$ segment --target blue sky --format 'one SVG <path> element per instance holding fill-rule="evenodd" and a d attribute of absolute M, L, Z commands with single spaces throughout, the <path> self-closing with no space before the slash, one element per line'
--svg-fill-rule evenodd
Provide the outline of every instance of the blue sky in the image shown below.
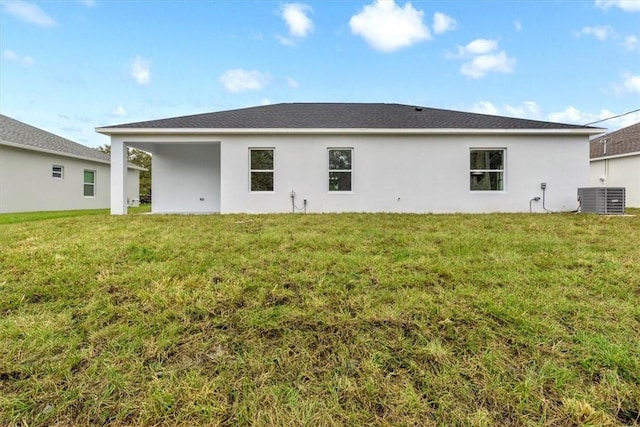
<path fill-rule="evenodd" d="M 46 1 L 0 0 L 0 113 L 89 146 L 108 144 L 108 138 L 93 132 L 99 126 L 284 102 L 388 102 L 582 124 L 640 108 L 640 0 L 576 0 L 494 1 L 472 0 L 438 1 L 348 0 L 284 2 L 261 0 L 163 0 L 58 0 Z M 600 124 L 613 130 L 640 121 L 639 112 Z"/>

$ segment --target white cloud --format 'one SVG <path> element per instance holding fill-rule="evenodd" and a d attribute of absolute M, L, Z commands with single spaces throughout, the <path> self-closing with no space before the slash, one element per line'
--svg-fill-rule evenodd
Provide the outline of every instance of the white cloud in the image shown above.
<path fill-rule="evenodd" d="M 288 46 L 295 46 L 296 43 L 294 39 L 286 37 L 280 35 L 276 35 L 277 40 L 283 45 Z"/>
<path fill-rule="evenodd" d="M 476 55 L 480 55 L 487 54 L 494 51 L 498 49 L 498 44 L 496 40 L 484 39 L 477 39 L 472 41 L 465 46 L 457 46 L 458 53 L 460 57 L 466 57 Z"/>
<path fill-rule="evenodd" d="M 457 24 L 456 20 L 441 12 L 436 12 L 433 17 L 433 30 L 435 34 L 441 34 L 445 32 L 454 30 L 457 28 Z"/>
<path fill-rule="evenodd" d="M 11 1 L 6 1 L 2 2 L 4 10 L 9 14 L 24 22 L 42 27 L 51 27 L 57 25 L 56 21 L 42 10 L 38 5 L 20 0 L 13 0 Z"/>
<path fill-rule="evenodd" d="M 634 112 L 614 119 L 603 122 L 602 126 L 608 127 L 610 131 L 619 128 L 627 127 L 635 124 L 640 123 L 640 112 Z"/>
<path fill-rule="evenodd" d="M 353 34 L 361 36 L 374 49 L 383 52 L 392 52 L 432 38 L 429 29 L 423 22 L 423 12 L 414 8 L 411 3 L 407 3 L 402 7 L 398 6 L 394 0 L 374 0 L 374 2 L 364 7 L 361 12 L 351 17 L 349 24 Z"/>
<path fill-rule="evenodd" d="M 3 53 L 3 58 L 8 59 L 6 60 L 14 61 L 19 59 L 19 57 L 14 51 L 10 50 L 5 50 Z"/>
<path fill-rule="evenodd" d="M 96 2 L 96 0 L 79 0 L 80 3 L 87 7 L 91 7 L 95 6 Z"/>
<path fill-rule="evenodd" d="M 29 56 L 26 56 L 22 58 L 22 64 L 26 67 L 30 67 L 34 65 L 35 64 L 35 60 L 33 58 Z"/>
<path fill-rule="evenodd" d="M 538 104 L 533 101 L 525 101 L 520 105 L 505 105 L 500 108 L 489 101 L 481 101 L 473 105 L 472 110 L 474 112 L 482 114 L 497 115 L 502 115 L 511 117 L 515 117 L 533 119 L 539 119 L 541 116 L 541 110 Z"/>
<path fill-rule="evenodd" d="M 520 105 L 513 106 L 511 105 L 506 105 L 504 108 L 506 115 L 514 117 L 533 119 L 537 119 L 540 118 L 541 112 L 540 108 L 536 102 L 532 101 L 525 101 Z"/>
<path fill-rule="evenodd" d="M 635 92 L 640 93 L 640 75 L 633 75 L 627 72 L 624 76 L 623 86 L 626 92 L 635 93 Z"/>
<path fill-rule="evenodd" d="M 563 111 L 550 113 L 547 118 L 553 122 L 577 124 L 582 125 L 614 116 L 615 114 L 608 110 L 602 109 L 598 114 L 589 113 L 581 111 L 573 106 L 569 106 Z"/>
<path fill-rule="evenodd" d="M 472 79 L 479 79 L 485 77 L 487 73 L 493 72 L 508 73 L 512 73 L 515 67 L 516 60 L 507 56 L 506 52 L 502 51 L 501 52 L 476 56 L 469 62 L 462 65 L 460 70 L 462 74 Z"/>
<path fill-rule="evenodd" d="M 593 36 L 599 40 L 604 41 L 612 35 L 614 34 L 613 27 L 606 25 L 608 26 L 589 26 L 583 27 L 580 31 L 576 32 L 576 36 L 585 35 L 589 35 Z"/>
<path fill-rule="evenodd" d="M 499 107 L 487 100 L 478 102 L 472 106 L 471 111 L 476 113 L 494 115 L 498 115 L 523 118 L 535 120 L 547 120 L 560 123 L 568 123 L 582 125 L 616 116 L 611 110 L 603 109 L 597 113 L 590 113 L 582 111 L 572 105 L 562 111 L 550 113 L 544 117 L 540 106 L 535 101 L 525 101 L 518 105 L 503 105 Z M 595 124 L 592 126 L 609 128 L 609 131 L 628 126 L 640 122 L 640 112 L 636 112 Z"/>
<path fill-rule="evenodd" d="M 549 120 L 556 122 L 562 122 L 583 124 L 590 121 L 593 117 L 587 115 L 571 105 L 563 111 L 551 113 L 548 116 Z"/>
<path fill-rule="evenodd" d="M 285 21 L 292 36 L 299 37 L 306 37 L 309 33 L 313 31 L 314 27 L 312 20 L 308 17 L 308 13 L 313 11 L 312 10 L 311 6 L 299 3 L 290 3 L 282 5 L 281 16 Z"/>
<path fill-rule="evenodd" d="M 294 89 L 299 87 L 299 82 L 293 78 L 291 77 L 286 77 L 287 83 L 290 88 L 294 88 Z"/>
<path fill-rule="evenodd" d="M 595 6 L 606 10 L 611 7 L 617 7 L 625 11 L 631 12 L 636 11 L 640 11 L 640 1 L 636 0 L 595 0 Z"/>
<path fill-rule="evenodd" d="M 610 118 L 619 115 L 607 109 L 603 109 L 597 113 L 589 113 L 581 111 L 573 106 L 569 106 L 564 111 L 552 113 L 548 115 L 549 120 L 556 122 L 562 122 L 582 125 Z M 593 124 L 592 126 L 606 128 L 610 131 L 629 126 L 640 122 L 640 112 L 635 112 L 618 117 Z"/>
<path fill-rule="evenodd" d="M 539 117 L 541 113 L 541 110 L 538 104 L 533 101 L 525 101 L 523 104 L 527 113 L 531 114 L 533 118 L 534 117 Z"/>
<path fill-rule="evenodd" d="M 473 105 L 472 110 L 473 112 L 481 114 L 498 115 L 499 115 L 499 111 L 497 107 L 494 106 L 491 102 L 487 101 L 481 101 Z"/>
<path fill-rule="evenodd" d="M 119 105 L 109 114 L 113 117 L 123 117 L 127 115 L 127 111 L 126 110 L 122 105 Z"/>
<path fill-rule="evenodd" d="M 133 61 L 130 72 L 135 81 L 140 85 L 147 85 L 150 83 L 151 75 L 150 67 L 151 63 L 150 61 L 138 55 Z"/>
<path fill-rule="evenodd" d="M 618 95 L 623 95 L 627 93 L 640 93 L 640 74 L 636 75 L 627 72 L 622 74 L 621 81 L 612 85 L 613 91 Z"/>
<path fill-rule="evenodd" d="M 249 71 L 242 69 L 229 69 L 218 79 L 223 85 L 226 91 L 234 93 L 253 90 L 260 90 L 264 88 L 270 79 L 270 74 L 254 70 Z"/>
<path fill-rule="evenodd" d="M 3 53 L 3 58 L 9 61 L 17 62 L 26 67 L 30 67 L 34 65 L 36 61 L 32 57 L 28 56 L 23 57 L 11 50 L 5 50 Z"/>
<path fill-rule="evenodd" d="M 622 46 L 629 50 L 635 50 L 639 45 L 639 41 L 637 36 L 633 35 L 628 35 L 625 39 Z"/>
<path fill-rule="evenodd" d="M 519 32 L 522 31 L 523 27 L 521 22 L 519 21 L 514 21 L 514 26 L 515 30 Z"/>
<path fill-rule="evenodd" d="M 510 73 L 514 70 L 516 62 L 515 58 L 509 57 L 504 50 L 500 52 L 497 40 L 479 38 L 472 41 L 464 46 L 457 45 L 457 55 L 450 55 L 451 57 L 460 59 L 460 58 L 469 60 L 461 66 L 460 70 L 462 74 L 472 79 L 477 79 L 485 77 L 490 72 Z"/>

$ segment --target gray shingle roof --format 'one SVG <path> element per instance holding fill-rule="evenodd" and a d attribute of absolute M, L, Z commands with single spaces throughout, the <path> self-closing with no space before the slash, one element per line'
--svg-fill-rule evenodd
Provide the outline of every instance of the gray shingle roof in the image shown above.
<path fill-rule="evenodd" d="M 590 140 L 590 157 L 593 158 L 626 154 L 636 152 L 640 152 L 640 123 L 635 124 Z M 606 153 L 604 152 L 605 148 L 604 140 L 606 140 Z"/>
<path fill-rule="evenodd" d="M 4 115 L 0 114 L 0 140 L 8 143 L 20 145 L 29 148 L 54 152 L 75 157 L 79 157 L 97 161 L 110 163 L 110 156 L 96 149 L 85 146 L 16 120 Z"/>
<path fill-rule="evenodd" d="M 397 104 L 367 103 L 283 103 L 278 104 L 156 120 L 103 127 L 111 129 L 121 128 L 128 129 L 178 129 L 182 128 L 215 129 L 541 129 L 553 130 L 564 129 L 598 129 L 583 126 L 455 111 Z"/>

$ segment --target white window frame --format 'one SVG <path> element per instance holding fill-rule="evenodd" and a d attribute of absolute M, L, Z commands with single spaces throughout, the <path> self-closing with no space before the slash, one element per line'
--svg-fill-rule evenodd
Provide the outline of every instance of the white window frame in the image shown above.
<path fill-rule="evenodd" d="M 83 196 L 88 198 L 93 197 L 95 197 L 96 193 L 97 172 L 96 170 L 84 169 L 83 172 Z M 93 181 L 92 183 L 86 182 L 85 177 L 86 172 L 91 172 L 93 175 Z M 92 193 L 91 195 L 87 195 L 85 194 L 85 190 L 87 185 L 93 186 L 92 187 Z"/>
<path fill-rule="evenodd" d="M 64 177 L 64 166 L 60 165 L 54 165 L 56 164 L 52 165 L 52 177 L 56 179 L 63 179 Z M 59 171 L 57 170 L 55 169 L 59 169 Z"/>
<path fill-rule="evenodd" d="M 248 181 L 249 192 L 258 194 L 273 193 L 275 192 L 275 147 L 250 147 L 249 150 L 248 166 L 249 172 L 249 183 Z M 252 169 L 252 151 L 272 151 L 272 156 L 273 164 L 271 169 Z M 252 179 L 253 173 L 271 173 L 272 177 L 273 186 L 272 190 L 252 190 Z"/>
<path fill-rule="evenodd" d="M 475 151 L 502 151 L 502 169 L 472 169 L 470 164 L 469 167 L 469 191 L 473 193 L 491 193 L 506 192 L 506 173 L 507 153 L 507 149 L 503 147 L 474 147 L 469 149 L 469 159 L 471 159 L 471 153 Z M 502 185 L 500 189 L 490 189 L 486 190 L 480 189 L 471 189 L 471 179 L 474 174 L 495 173 L 502 173 Z"/>
<path fill-rule="evenodd" d="M 354 185 L 353 176 L 354 147 L 329 147 L 327 150 L 327 168 L 328 172 L 327 177 L 328 192 L 334 194 L 339 193 L 352 193 Z M 330 160 L 330 151 L 349 151 L 350 155 L 351 169 L 331 169 Z M 331 172 L 340 173 L 350 173 L 350 190 L 331 190 Z"/>

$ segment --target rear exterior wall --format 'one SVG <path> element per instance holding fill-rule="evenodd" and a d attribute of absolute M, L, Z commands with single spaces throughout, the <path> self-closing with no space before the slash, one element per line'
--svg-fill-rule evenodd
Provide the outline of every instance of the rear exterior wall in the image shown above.
<path fill-rule="evenodd" d="M 540 201 L 531 202 L 532 212 L 543 212 L 541 183 L 547 183 L 544 198 L 545 208 L 552 211 L 569 211 L 577 209 L 577 188 L 586 186 L 589 182 L 589 149 L 587 136 L 439 135 L 329 135 L 271 135 L 267 136 L 226 136 L 221 139 L 220 170 L 221 177 L 220 208 L 221 213 L 263 213 L 292 212 L 294 208 L 303 209 L 306 200 L 306 212 L 381 212 L 452 213 L 529 212 L 531 198 L 540 197 Z M 505 183 L 503 191 L 470 191 L 470 149 L 505 149 Z M 251 148 L 274 148 L 274 192 L 250 192 L 249 152 Z M 329 192 L 328 152 L 330 148 L 352 148 L 352 192 Z M 295 196 L 292 204 L 291 193 Z"/>

